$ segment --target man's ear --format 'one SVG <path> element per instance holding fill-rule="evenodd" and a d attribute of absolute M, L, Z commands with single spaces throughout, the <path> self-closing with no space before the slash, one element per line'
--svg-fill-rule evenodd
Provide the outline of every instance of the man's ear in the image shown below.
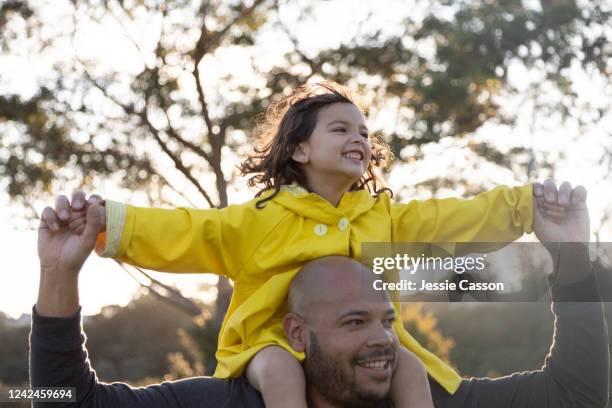
<path fill-rule="evenodd" d="M 304 352 L 306 348 L 305 337 L 306 333 L 305 326 L 305 322 L 303 318 L 297 314 L 293 313 L 287 313 L 283 319 L 283 326 L 284 332 L 290 346 L 295 350 L 299 352 Z"/>
<path fill-rule="evenodd" d="M 308 146 L 305 145 L 305 143 L 299 143 L 291 156 L 293 160 L 297 162 L 297 163 L 306 164 L 309 162 L 309 153 Z"/>

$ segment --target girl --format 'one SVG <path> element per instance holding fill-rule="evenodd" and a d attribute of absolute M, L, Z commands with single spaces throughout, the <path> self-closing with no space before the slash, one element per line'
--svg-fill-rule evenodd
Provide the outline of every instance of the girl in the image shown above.
<path fill-rule="evenodd" d="M 269 108 L 257 129 L 259 142 L 254 154 L 240 166 L 243 175 L 251 175 L 248 185 L 262 187 L 255 199 L 243 204 L 208 210 L 139 208 L 106 200 L 106 231 L 99 239 L 97 251 L 101 255 L 149 269 L 171 272 L 213 272 L 234 280 L 234 291 L 219 337 L 216 377 L 226 378 L 239 376 L 245 371 L 251 383 L 261 390 L 267 407 L 306 407 L 304 376 L 298 363 L 304 356 L 289 347 L 284 337 L 281 321 L 285 311 L 287 291 L 292 278 L 305 262 L 327 255 L 343 255 L 360 259 L 362 242 L 507 242 L 515 240 L 532 229 L 532 185 L 514 188 L 500 187 L 469 200 L 451 199 L 415 201 L 404 204 L 393 203 L 376 172 L 386 164 L 387 154 L 385 146 L 369 135 L 364 117 L 366 110 L 347 89 L 332 83 L 300 86 L 293 94 Z M 392 384 L 392 397 L 397 407 L 432 406 L 428 389 L 405 383 L 422 384 L 411 372 L 415 355 L 424 365 L 429 375 L 452 394 L 458 387 L 461 379 L 452 368 L 418 344 L 398 320 L 393 326 L 403 348 Z M 388 365 L 376 369 L 392 370 Z"/>

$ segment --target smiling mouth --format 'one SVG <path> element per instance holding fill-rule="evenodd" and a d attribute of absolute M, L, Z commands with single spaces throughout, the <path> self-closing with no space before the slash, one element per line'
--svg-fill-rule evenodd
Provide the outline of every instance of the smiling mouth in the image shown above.
<path fill-rule="evenodd" d="M 351 151 L 353 152 L 348 152 L 343 154 L 342 156 L 351 159 L 355 159 L 361 161 L 363 160 L 363 153 L 355 151 Z"/>
<path fill-rule="evenodd" d="M 375 360 L 364 362 L 358 363 L 359 366 L 365 368 L 383 371 L 389 368 L 390 366 L 390 360 L 386 359 L 382 360 Z"/>

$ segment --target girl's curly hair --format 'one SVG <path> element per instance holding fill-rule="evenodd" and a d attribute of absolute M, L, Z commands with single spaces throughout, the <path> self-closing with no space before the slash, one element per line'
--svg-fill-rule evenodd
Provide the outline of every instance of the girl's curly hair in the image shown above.
<path fill-rule="evenodd" d="M 314 84 L 307 84 L 297 87 L 292 94 L 269 106 L 264 114 L 259 118 L 254 131 L 257 142 L 253 152 L 239 167 L 242 176 L 253 174 L 247 182 L 250 188 L 261 184 L 261 190 L 256 194 L 258 198 L 265 190 L 274 189 L 274 193 L 257 202 L 257 208 L 261 208 L 264 203 L 272 199 L 279 191 L 282 185 L 296 183 L 308 189 L 307 180 L 299 165 L 291 157 L 299 144 L 308 140 L 316 126 L 318 112 L 325 106 L 335 103 L 351 103 L 360 109 L 366 117 L 369 110 L 350 89 L 333 82 L 322 82 Z M 389 147 L 378 137 L 370 136 L 370 141 L 372 148 L 372 156 L 365 174 L 351 186 L 351 191 L 365 189 L 376 195 L 384 190 L 391 192 L 384 184 L 383 180 L 376 174 L 375 169 L 384 169 L 392 157 Z"/>

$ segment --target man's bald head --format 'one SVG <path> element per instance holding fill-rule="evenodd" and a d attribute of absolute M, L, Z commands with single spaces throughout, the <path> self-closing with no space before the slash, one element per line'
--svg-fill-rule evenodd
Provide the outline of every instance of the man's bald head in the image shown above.
<path fill-rule="evenodd" d="M 369 269 L 354 259 L 342 256 L 329 256 L 316 259 L 304 265 L 292 281 L 288 297 L 288 311 L 304 316 L 308 315 L 314 307 L 323 303 L 327 300 L 336 299 L 340 290 L 350 284 L 362 286 L 360 291 L 363 297 L 381 296 L 381 292 L 375 291 L 372 286 L 375 277 Z"/>
<path fill-rule="evenodd" d="M 393 329 L 396 313 L 385 292 L 374 289 L 373 283 L 378 277 L 366 267 L 353 259 L 340 256 L 330 256 L 311 261 L 302 268 L 295 277 L 289 291 L 288 312 L 283 319 L 283 328 L 289 344 L 296 350 L 305 352 L 304 369 L 307 382 L 307 393 L 309 401 L 325 401 L 336 406 L 380 406 L 387 397 L 390 389 L 392 373 L 397 361 L 397 337 Z M 373 360 L 385 361 L 383 369 L 374 370 L 366 365 Z"/>

